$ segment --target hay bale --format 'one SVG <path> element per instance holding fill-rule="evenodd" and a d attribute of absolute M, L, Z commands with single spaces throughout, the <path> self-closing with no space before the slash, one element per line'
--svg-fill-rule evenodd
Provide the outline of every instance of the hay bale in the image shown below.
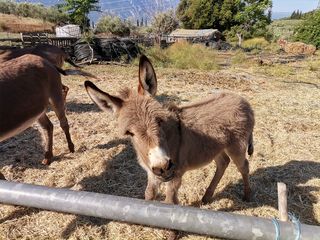
<path fill-rule="evenodd" d="M 314 45 L 302 43 L 303 42 L 288 42 L 288 41 L 283 39 L 279 39 L 278 42 L 278 43 L 283 50 L 287 53 L 294 54 L 298 54 L 313 55 L 315 52 L 316 51 L 316 47 Z"/>

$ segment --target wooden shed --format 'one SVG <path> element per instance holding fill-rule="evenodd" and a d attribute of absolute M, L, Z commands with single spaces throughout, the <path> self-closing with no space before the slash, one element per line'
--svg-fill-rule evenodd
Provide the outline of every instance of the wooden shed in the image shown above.
<path fill-rule="evenodd" d="M 184 40 L 192 42 L 202 42 L 219 41 L 222 37 L 222 35 L 220 31 L 216 29 L 177 29 L 175 30 L 165 37 L 167 43 L 172 43 Z"/>

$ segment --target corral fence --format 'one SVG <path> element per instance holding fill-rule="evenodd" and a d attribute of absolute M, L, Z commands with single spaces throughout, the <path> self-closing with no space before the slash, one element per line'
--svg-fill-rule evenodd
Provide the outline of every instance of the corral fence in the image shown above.
<path fill-rule="evenodd" d="M 107 38 L 95 37 L 89 41 L 74 37 L 57 37 L 46 33 L 41 32 L 37 33 L 21 33 L 19 37 L 11 38 L 13 37 L 0 39 L 0 46 L 2 42 L 9 42 L 11 47 L 30 47 L 42 44 L 47 44 L 57 46 L 63 48 L 72 57 L 74 61 L 80 64 L 90 63 L 117 62 L 121 61 L 127 63 L 134 59 L 140 52 L 140 46 L 150 47 L 158 43 L 155 37 L 137 37 L 123 38 L 109 37 Z"/>
<path fill-rule="evenodd" d="M 320 227 L 303 224 L 296 220 L 291 222 L 279 221 L 275 219 L 262 218 L 222 212 L 182 206 L 165 204 L 154 201 L 146 201 L 138 199 L 81 191 L 75 191 L 66 189 L 50 188 L 49 187 L 18 183 L 0 180 L 0 203 L 38 208 L 48 210 L 109 219 L 119 221 L 150 226 L 183 231 L 229 239 L 244 240 L 254 239 L 257 240 L 280 240 L 284 239 L 307 240 L 318 240 L 320 235 Z"/>

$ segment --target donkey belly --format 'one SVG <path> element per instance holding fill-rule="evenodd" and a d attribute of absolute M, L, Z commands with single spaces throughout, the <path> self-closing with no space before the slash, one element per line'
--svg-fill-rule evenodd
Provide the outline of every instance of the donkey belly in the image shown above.
<path fill-rule="evenodd" d="M 36 121 L 38 120 L 40 116 L 45 112 L 43 111 L 42 111 L 38 113 L 37 114 L 24 119 L 8 119 L 12 121 L 3 121 L 3 119 L 0 122 L 0 142 L 5 140 L 18 134 L 25 130 L 29 127 Z M 4 117 L 2 115 L 1 118 L 3 118 Z"/>

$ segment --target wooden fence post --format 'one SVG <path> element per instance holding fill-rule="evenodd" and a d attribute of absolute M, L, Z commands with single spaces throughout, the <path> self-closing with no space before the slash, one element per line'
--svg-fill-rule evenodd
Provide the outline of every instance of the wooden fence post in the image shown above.
<path fill-rule="evenodd" d="M 279 182 L 277 183 L 278 195 L 278 201 L 279 219 L 281 221 L 288 221 L 287 201 L 287 191 L 286 184 L 281 182 Z"/>

